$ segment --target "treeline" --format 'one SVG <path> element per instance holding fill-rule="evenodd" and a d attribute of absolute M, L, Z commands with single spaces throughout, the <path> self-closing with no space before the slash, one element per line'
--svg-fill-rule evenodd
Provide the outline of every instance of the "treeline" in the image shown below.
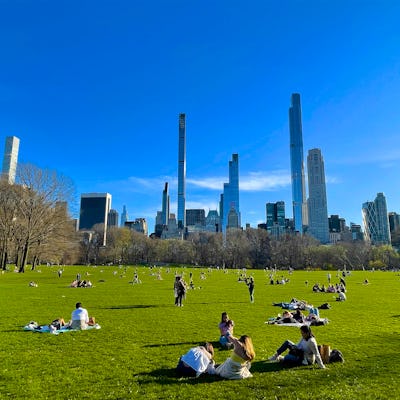
<path fill-rule="evenodd" d="M 67 204 L 73 204 L 74 200 L 73 184 L 67 179 L 54 172 L 40 169 L 32 165 L 21 165 L 18 170 L 17 183 L 12 185 L 0 179 L 0 268 L 5 270 L 8 263 L 15 264 L 20 272 L 24 272 L 27 264 L 33 269 L 40 263 L 63 264 L 160 264 L 169 263 L 187 265 L 216 266 L 231 268 L 284 268 L 303 269 L 307 268 L 340 269 L 345 266 L 349 269 L 376 268 L 384 269 L 400 268 L 400 254 L 390 246 L 372 246 L 368 243 L 359 241 L 332 245 L 321 245 L 309 236 L 287 235 L 278 240 L 274 239 L 264 229 L 229 230 L 226 235 L 204 232 L 190 234 L 187 240 L 168 239 L 164 240 L 150 238 L 126 228 L 111 228 L 107 230 L 107 247 L 102 246 L 103 225 L 94 226 L 90 236 L 76 231 L 67 211 Z"/>

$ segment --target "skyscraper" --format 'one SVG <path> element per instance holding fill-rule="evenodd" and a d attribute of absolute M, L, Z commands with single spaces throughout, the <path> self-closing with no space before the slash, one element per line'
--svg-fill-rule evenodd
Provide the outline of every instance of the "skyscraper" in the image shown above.
<path fill-rule="evenodd" d="M 364 239 L 376 245 L 386 244 L 390 244 L 391 240 L 389 226 L 389 220 L 387 210 L 386 199 L 383 193 L 378 193 L 374 201 L 370 201 L 363 203 L 362 210 L 364 229 Z"/>
<path fill-rule="evenodd" d="M 15 136 L 6 137 L 5 145 L 5 149 L 3 161 L 2 172 L 2 178 L 7 179 L 10 184 L 14 184 L 16 175 L 18 156 L 20 139 Z"/>
<path fill-rule="evenodd" d="M 178 161 L 178 199 L 177 218 L 178 228 L 182 229 L 186 226 L 185 221 L 185 197 L 186 163 L 186 121 L 185 114 L 181 113 L 179 116 L 179 138 Z"/>
<path fill-rule="evenodd" d="M 106 234 L 108 222 L 108 218 L 109 212 L 111 208 L 111 195 L 108 193 L 89 193 L 81 195 L 80 213 L 79 224 L 79 230 L 92 230 L 94 225 L 98 224 L 102 224 L 104 227 L 102 239 L 102 245 L 105 246 L 106 244 Z"/>
<path fill-rule="evenodd" d="M 289 110 L 290 148 L 291 169 L 292 191 L 293 217 L 296 231 L 303 233 L 303 226 L 309 225 L 308 224 L 305 179 L 304 170 L 303 149 L 302 128 L 301 108 L 300 99 L 300 94 L 294 93 L 291 97 L 291 106 Z"/>
<path fill-rule="evenodd" d="M 121 216 L 120 226 L 123 227 L 125 226 L 125 222 L 128 221 L 128 215 L 127 210 L 125 205 L 124 204 L 123 209 Z"/>
<path fill-rule="evenodd" d="M 107 225 L 109 227 L 118 227 L 118 219 L 119 215 L 117 211 L 111 208 L 108 214 Z"/>
<path fill-rule="evenodd" d="M 222 230 L 225 232 L 228 222 L 228 217 L 229 213 L 232 209 L 236 212 L 237 224 L 240 229 L 241 225 L 241 221 L 239 203 L 239 163 L 238 154 L 233 154 L 232 159 L 229 163 L 229 182 L 224 184 L 224 190 L 221 196 L 220 209 L 220 214 L 222 226 Z"/>
<path fill-rule="evenodd" d="M 320 149 L 317 148 L 309 150 L 307 160 L 308 182 L 309 194 L 308 203 L 308 233 L 316 239 L 325 244 L 329 242 L 329 230 L 326 189 L 324 163 Z"/>
<path fill-rule="evenodd" d="M 161 221 L 163 226 L 164 225 L 166 226 L 168 223 L 169 216 L 170 210 L 170 200 L 168 192 L 168 182 L 165 182 L 165 187 L 162 194 L 162 221 Z"/>

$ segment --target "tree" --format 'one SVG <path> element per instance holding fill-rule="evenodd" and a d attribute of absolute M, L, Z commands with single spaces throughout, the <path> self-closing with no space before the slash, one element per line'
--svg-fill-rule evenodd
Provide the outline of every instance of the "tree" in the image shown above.
<path fill-rule="evenodd" d="M 17 183 L 21 186 L 20 196 L 17 202 L 17 221 L 19 240 L 19 272 L 24 272 L 28 259 L 29 251 L 33 245 L 39 247 L 49 243 L 55 239 L 61 239 L 65 240 L 65 230 L 70 221 L 65 205 L 72 201 L 74 189 L 71 181 L 53 171 L 47 170 L 43 170 L 31 164 L 20 164 L 17 173 Z"/>

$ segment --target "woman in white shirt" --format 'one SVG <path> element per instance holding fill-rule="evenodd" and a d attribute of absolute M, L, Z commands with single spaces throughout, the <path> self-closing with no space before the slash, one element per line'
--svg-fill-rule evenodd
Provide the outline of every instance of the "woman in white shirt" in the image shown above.
<path fill-rule="evenodd" d="M 316 340 L 309 326 L 303 325 L 300 329 L 302 337 L 297 345 L 287 339 L 276 351 L 276 353 L 268 360 L 273 361 L 277 361 L 285 363 L 289 365 L 309 365 L 316 362 L 320 368 L 324 369 L 325 367 L 321 358 Z M 283 357 L 281 354 L 287 350 L 290 352 Z"/>

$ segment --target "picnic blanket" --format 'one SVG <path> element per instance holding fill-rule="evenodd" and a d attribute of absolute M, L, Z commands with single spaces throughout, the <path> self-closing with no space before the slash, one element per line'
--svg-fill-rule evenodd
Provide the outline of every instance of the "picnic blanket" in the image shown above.
<path fill-rule="evenodd" d="M 311 326 L 327 325 L 330 321 L 326 318 L 320 318 L 319 320 L 315 321 L 306 321 L 302 323 L 300 322 L 283 323 L 279 322 L 276 318 L 270 318 L 269 320 L 265 321 L 265 325 L 266 324 L 281 326 L 285 326 L 300 327 L 304 325 Z"/>
<path fill-rule="evenodd" d="M 61 329 L 56 329 L 55 330 L 53 326 L 45 325 L 38 325 L 36 322 L 32 321 L 31 322 L 24 326 L 23 329 L 25 331 L 29 331 L 43 333 L 48 333 L 52 334 L 57 335 L 61 333 L 76 331 L 79 331 L 79 329 L 72 329 L 66 326 L 59 328 Z M 101 329 L 100 325 L 96 323 L 95 325 L 89 325 L 86 330 L 97 329 Z"/>

